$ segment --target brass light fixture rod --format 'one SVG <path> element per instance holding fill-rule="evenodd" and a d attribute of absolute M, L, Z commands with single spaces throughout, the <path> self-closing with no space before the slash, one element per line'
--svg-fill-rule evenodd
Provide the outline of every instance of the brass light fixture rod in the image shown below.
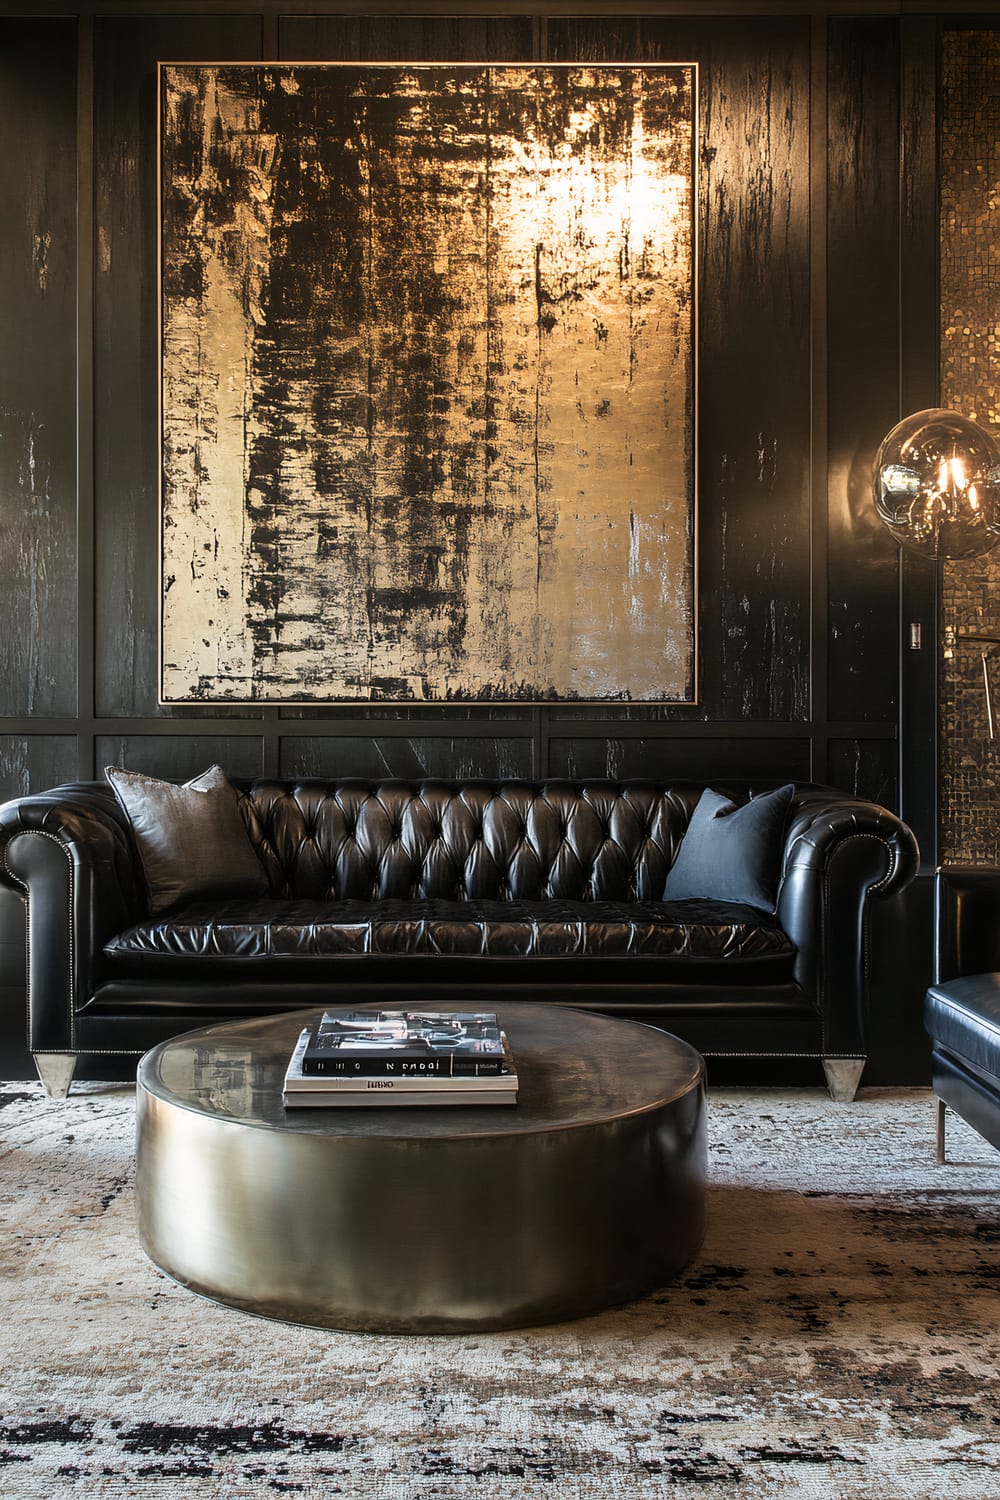
<path fill-rule="evenodd" d="M 955 631 L 954 627 L 946 627 L 945 634 L 946 655 L 950 656 L 954 645 L 958 642 L 973 642 L 981 645 L 1000 645 L 1000 634 L 969 631 Z M 989 651 L 981 649 L 981 660 L 987 717 L 988 735 L 991 740 L 996 740 L 996 726 L 992 690 L 989 673 Z"/>

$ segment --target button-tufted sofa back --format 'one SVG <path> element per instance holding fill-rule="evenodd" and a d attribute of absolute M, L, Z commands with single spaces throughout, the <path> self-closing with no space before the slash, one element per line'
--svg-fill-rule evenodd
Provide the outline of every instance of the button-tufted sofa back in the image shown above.
<path fill-rule="evenodd" d="M 353 781 L 260 781 L 241 788 L 251 833 L 276 895 L 305 899 L 608 899 L 661 899 L 665 878 L 702 787 L 690 783 L 666 788 L 649 782 Z M 746 787 L 732 790 L 740 801 L 747 795 Z"/>

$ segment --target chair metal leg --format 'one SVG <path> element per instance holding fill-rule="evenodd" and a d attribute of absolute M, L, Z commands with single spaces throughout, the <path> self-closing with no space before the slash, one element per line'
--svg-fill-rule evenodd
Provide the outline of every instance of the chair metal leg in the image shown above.
<path fill-rule="evenodd" d="M 854 1100 L 866 1062 L 865 1058 L 824 1058 L 823 1066 L 827 1084 L 832 1099 L 837 1102 L 850 1102 Z"/>
<path fill-rule="evenodd" d="M 72 1053 L 33 1053 L 33 1061 L 48 1098 L 63 1099 L 68 1095 L 76 1063 L 76 1055 Z"/>
<path fill-rule="evenodd" d="M 936 1112 L 936 1164 L 946 1164 L 945 1136 L 945 1122 L 946 1104 L 941 1098 L 935 1098 Z"/>

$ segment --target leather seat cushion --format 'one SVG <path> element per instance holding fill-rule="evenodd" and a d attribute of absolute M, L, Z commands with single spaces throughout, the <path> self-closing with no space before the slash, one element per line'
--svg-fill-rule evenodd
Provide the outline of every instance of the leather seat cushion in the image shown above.
<path fill-rule="evenodd" d="M 1000 973 L 985 973 L 951 980 L 928 988 L 925 1005 L 925 1026 L 935 1045 L 963 1060 L 985 1077 L 1000 1080 Z"/>
<path fill-rule="evenodd" d="M 182 964 L 195 960 L 263 961 L 290 958 L 375 955 L 419 955 L 512 958 L 676 957 L 729 967 L 791 965 L 795 947 L 774 919 L 755 908 L 705 900 L 679 902 L 427 900 L 336 901 L 263 899 L 192 903 L 166 916 L 147 919 L 114 936 L 103 949 L 113 968 L 138 973 L 149 960 Z"/>

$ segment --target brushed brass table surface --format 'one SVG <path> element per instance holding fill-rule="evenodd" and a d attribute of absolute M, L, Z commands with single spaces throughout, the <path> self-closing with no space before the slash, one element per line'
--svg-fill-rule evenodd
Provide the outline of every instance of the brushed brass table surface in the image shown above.
<path fill-rule="evenodd" d="M 283 1072 L 300 1029 L 321 1014 L 317 1009 L 208 1027 L 158 1045 L 139 1062 L 137 1086 L 137 1201 L 140 1239 L 151 1260 L 192 1291 L 255 1314 L 325 1327 L 386 1332 L 453 1332 L 517 1327 L 581 1316 L 637 1297 L 665 1282 L 693 1257 L 703 1239 L 706 1166 L 704 1064 L 694 1048 L 654 1027 L 527 1000 L 494 1007 L 512 1046 L 520 1082 L 517 1106 L 284 1109 Z"/>

